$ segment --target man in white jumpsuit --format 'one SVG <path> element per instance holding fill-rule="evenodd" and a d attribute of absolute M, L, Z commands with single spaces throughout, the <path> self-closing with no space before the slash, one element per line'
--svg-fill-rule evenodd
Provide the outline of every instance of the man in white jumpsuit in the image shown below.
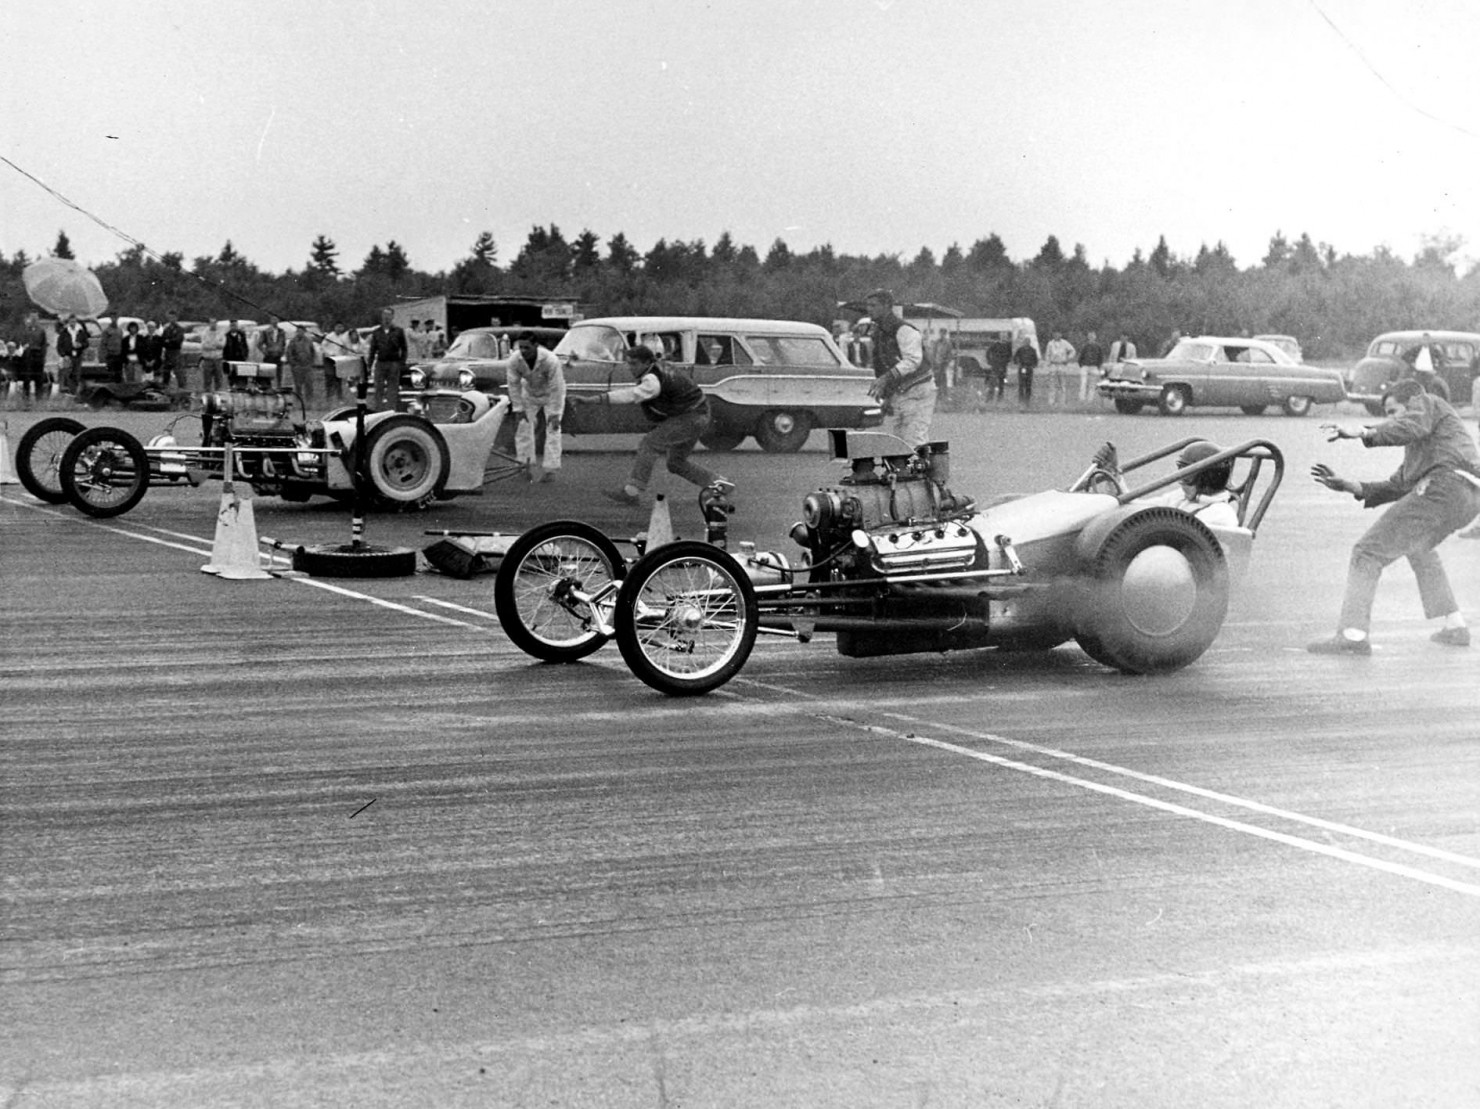
<path fill-rule="evenodd" d="M 517 460 L 526 465 L 527 481 L 553 482 L 561 466 L 561 424 L 566 392 L 562 363 L 550 351 L 538 345 L 532 332 L 524 331 L 517 336 L 516 349 L 509 360 L 508 385 L 512 415 L 516 422 L 515 443 Z M 546 436 L 542 466 L 536 460 L 537 425 L 542 418 Z"/>

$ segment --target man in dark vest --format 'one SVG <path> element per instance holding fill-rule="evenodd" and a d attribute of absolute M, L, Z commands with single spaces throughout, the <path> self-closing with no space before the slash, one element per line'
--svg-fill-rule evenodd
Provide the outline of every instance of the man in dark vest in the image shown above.
<path fill-rule="evenodd" d="M 928 442 L 937 394 L 933 370 L 925 356 L 922 336 L 919 330 L 895 314 L 893 294 L 888 290 L 878 289 L 866 296 L 865 304 L 872 323 L 874 382 L 868 392 L 883 405 L 884 417 L 880 430 L 904 440 L 912 450 Z"/>
<path fill-rule="evenodd" d="M 658 458 L 666 456 L 668 471 L 702 488 L 714 486 L 727 493 L 735 486 L 691 460 L 690 455 L 711 422 L 708 398 L 691 379 L 659 365 L 655 352 L 641 344 L 627 350 L 627 365 L 636 383 L 630 387 L 570 398 L 570 404 L 639 404 L 653 426 L 640 441 L 629 478 L 622 488 L 602 491 L 606 497 L 628 506 L 640 504 Z"/>

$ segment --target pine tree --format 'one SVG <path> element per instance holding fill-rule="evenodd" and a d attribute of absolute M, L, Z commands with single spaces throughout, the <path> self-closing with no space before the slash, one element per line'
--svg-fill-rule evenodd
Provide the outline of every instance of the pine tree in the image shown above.
<path fill-rule="evenodd" d="M 338 276 L 340 272 L 337 262 L 337 248 L 335 243 L 325 235 L 319 234 L 311 245 L 310 266 L 324 276 Z"/>
<path fill-rule="evenodd" d="M 65 231 L 61 230 L 52 251 L 52 255 L 59 259 L 74 259 L 75 256 L 71 247 L 70 241 Z"/>

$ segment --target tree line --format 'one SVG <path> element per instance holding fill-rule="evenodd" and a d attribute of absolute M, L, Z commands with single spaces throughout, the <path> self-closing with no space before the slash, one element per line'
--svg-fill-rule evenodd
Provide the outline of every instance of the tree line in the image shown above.
<path fill-rule="evenodd" d="M 796 319 L 829 325 L 838 315 L 838 302 L 859 299 L 872 288 L 889 287 L 899 301 L 936 302 L 972 316 L 1029 316 L 1043 336 L 1059 330 L 1076 340 L 1092 329 L 1105 340 L 1126 332 L 1143 350 L 1156 347 L 1176 328 L 1187 334 L 1294 334 L 1312 359 L 1351 359 L 1380 331 L 1402 328 L 1480 330 L 1480 264 L 1460 274 L 1454 261 L 1464 245 L 1458 238 L 1430 237 L 1410 261 L 1382 247 L 1365 256 L 1342 254 L 1303 235 L 1292 242 L 1277 231 L 1259 263 L 1241 268 L 1222 242 L 1182 258 L 1161 238 L 1148 255 L 1138 250 L 1124 267 L 1090 265 L 1080 244 L 1067 254 L 1052 235 L 1034 257 L 1013 260 L 995 232 L 963 249 L 954 244 L 938 258 L 926 247 L 906 262 L 898 253 L 867 257 L 835 253 L 830 245 L 795 253 L 778 237 L 764 255 L 724 233 L 713 243 L 661 239 L 643 254 L 620 231 L 603 242 L 588 229 L 569 241 L 554 224 L 533 227 L 513 260 L 504 265 L 492 234 L 484 231 L 450 269 L 432 274 L 413 267 L 403 247 L 393 240 L 374 246 L 355 269 L 341 265 L 338 248 L 326 234 L 312 241 L 304 268 L 273 275 L 256 266 L 228 241 L 217 254 L 186 261 L 180 253 L 155 254 L 136 244 L 94 269 L 118 312 L 162 320 L 170 308 L 186 319 L 275 316 L 357 326 L 376 322 L 380 308 L 399 299 L 446 294 L 495 294 L 576 298 L 587 316 L 618 314 L 684 314 Z M 31 259 L 21 252 L 1 261 L 0 326 L 11 332 L 30 307 L 18 276 Z M 51 254 L 71 258 L 71 242 L 62 230 Z"/>

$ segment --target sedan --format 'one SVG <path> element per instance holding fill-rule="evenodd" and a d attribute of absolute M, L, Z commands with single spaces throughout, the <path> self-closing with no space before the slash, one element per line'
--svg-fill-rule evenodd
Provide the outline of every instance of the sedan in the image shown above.
<path fill-rule="evenodd" d="M 1164 358 L 1131 360 L 1112 366 L 1112 375 L 1097 386 L 1101 395 L 1112 399 L 1118 412 L 1132 414 L 1149 404 L 1155 404 L 1164 415 L 1179 415 L 1189 407 L 1235 407 L 1252 416 L 1276 404 L 1291 416 L 1305 416 L 1314 403 L 1336 403 L 1346 398 L 1340 373 L 1297 363 L 1279 347 L 1258 339 L 1202 336 L 1182 339 Z"/>

